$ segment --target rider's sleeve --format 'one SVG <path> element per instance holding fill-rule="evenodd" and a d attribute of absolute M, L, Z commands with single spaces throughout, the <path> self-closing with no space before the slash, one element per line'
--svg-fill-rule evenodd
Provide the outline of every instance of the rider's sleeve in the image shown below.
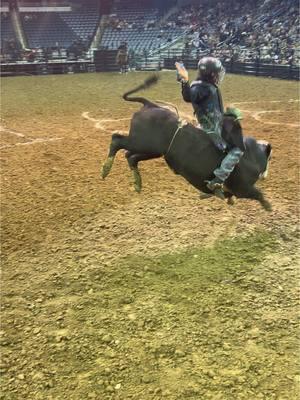
<path fill-rule="evenodd" d="M 189 82 L 182 82 L 182 94 L 184 101 L 189 102 L 191 102 L 191 88 Z"/>
<path fill-rule="evenodd" d="M 197 84 L 195 85 L 190 86 L 189 82 L 182 82 L 182 94 L 183 98 L 186 102 L 190 102 L 198 104 L 199 103 L 206 97 L 209 95 L 209 91 L 207 88 Z"/>
<path fill-rule="evenodd" d="M 209 89 L 205 86 L 198 84 L 196 84 L 191 86 L 191 91 L 190 89 L 191 97 L 191 102 L 196 104 L 200 104 L 202 101 L 204 99 L 210 95 Z"/>

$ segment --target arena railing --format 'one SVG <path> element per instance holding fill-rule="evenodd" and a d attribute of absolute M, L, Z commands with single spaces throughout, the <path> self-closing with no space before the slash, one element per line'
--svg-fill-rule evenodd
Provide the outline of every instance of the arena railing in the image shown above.
<path fill-rule="evenodd" d="M 246 75 L 250 75 L 260 77 L 269 77 L 283 79 L 295 80 L 299 80 L 300 74 L 300 70 L 299 65 L 295 65 L 267 63 L 262 60 L 258 58 L 253 61 L 249 61 L 245 62 L 232 60 L 222 61 L 228 73 Z M 181 58 L 179 54 L 174 54 L 170 57 L 166 56 L 163 60 L 163 64 L 161 61 L 162 68 L 169 69 L 175 69 L 174 63 L 179 60 L 184 63 L 187 69 L 197 69 L 198 58 L 186 56 L 182 53 Z"/>
<path fill-rule="evenodd" d="M 97 52 L 98 57 L 94 57 L 94 61 L 81 59 L 77 60 L 54 60 L 47 62 L 36 62 L 32 63 L 26 62 L 1 63 L 1 76 L 32 75 L 58 74 L 82 72 L 104 71 L 117 71 L 118 68 L 115 62 L 116 56 L 116 51 L 110 51 L 102 50 Z M 228 73 L 254 76 L 259 77 L 270 77 L 282 79 L 299 80 L 300 72 L 299 65 L 290 65 L 268 64 L 259 59 L 247 62 L 235 61 L 232 59 L 223 61 L 227 72 Z M 147 55 L 138 55 L 129 58 L 129 66 L 131 71 L 138 70 L 175 70 L 175 62 L 180 60 L 184 63 L 187 69 L 196 70 L 199 57 L 191 56 L 180 51 L 173 51 L 169 50 L 158 57 L 147 57 Z"/>

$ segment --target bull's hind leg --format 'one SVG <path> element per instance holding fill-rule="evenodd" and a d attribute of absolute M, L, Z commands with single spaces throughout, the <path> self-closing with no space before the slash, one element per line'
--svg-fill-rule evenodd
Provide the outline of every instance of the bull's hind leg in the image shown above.
<path fill-rule="evenodd" d="M 104 180 L 109 173 L 111 169 L 117 152 L 121 149 L 127 149 L 128 141 L 128 137 L 116 133 L 112 135 L 112 139 L 108 156 L 103 165 L 102 170 L 102 177 Z"/>
<path fill-rule="evenodd" d="M 130 152 L 126 152 L 126 156 L 129 166 L 133 173 L 134 179 L 134 185 L 135 189 L 139 194 L 142 188 L 142 181 L 140 173 L 138 167 L 138 163 L 139 161 L 143 161 L 155 158 L 158 158 L 162 155 L 158 154 L 134 154 Z"/>

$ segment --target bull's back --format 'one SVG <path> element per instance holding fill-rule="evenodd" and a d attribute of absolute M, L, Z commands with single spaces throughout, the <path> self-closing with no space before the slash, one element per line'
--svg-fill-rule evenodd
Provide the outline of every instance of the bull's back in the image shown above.
<path fill-rule="evenodd" d="M 155 153 L 163 155 L 167 152 L 168 147 L 177 128 L 178 124 L 178 119 L 175 114 L 168 110 L 154 104 L 142 107 L 139 111 L 134 114 L 131 122 L 129 134 L 130 147 L 133 152 L 140 153 Z"/>

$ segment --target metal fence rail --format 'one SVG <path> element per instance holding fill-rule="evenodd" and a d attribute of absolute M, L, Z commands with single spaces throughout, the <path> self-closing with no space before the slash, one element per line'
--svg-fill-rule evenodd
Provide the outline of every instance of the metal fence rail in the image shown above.
<path fill-rule="evenodd" d="M 17 76 L 22 75 L 37 75 L 60 74 L 73 73 L 92 72 L 95 70 L 94 65 L 91 61 L 82 60 L 74 61 L 62 60 L 60 61 L 38 62 L 31 63 L 29 62 L 1 63 L 0 73 L 1 77 Z"/>
<path fill-rule="evenodd" d="M 29 75 L 56 74 L 70 73 L 99 71 L 103 72 L 108 71 L 118 71 L 115 58 L 115 52 L 102 50 L 95 52 L 94 60 L 76 60 L 78 61 L 62 60 L 43 62 L 29 63 L 25 62 L 7 63 L 1 64 L 1 76 Z M 294 80 L 299 80 L 300 72 L 299 66 L 289 65 L 267 64 L 257 58 L 254 62 L 227 61 L 223 62 L 228 73 L 257 76 Z M 198 60 L 201 54 L 193 55 L 193 56 L 185 54 L 180 50 L 167 50 L 155 56 L 149 57 L 146 52 L 144 54 L 134 55 L 129 58 L 129 68 L 135 70 L 150 70 L 175 69 L 175 62 L 181 60 L 188 69 L 196 69 Z"/>
<path fill-rule="evenodd" d="M 247 75 L 267 77 L 277 78 L 282 79 L 299 80 L 300 71 L 299 66 L 290 65 L 270 64 L 263 63 L 261 60 L 258 59 L 254 62 L 240 62 L 236 61 L 224 62 L 223 63 L 228 73 Z M 174 64 L 178 59 L 176 56 L 171 58 L 163 58 L 163 68 L 170 69 L 175 69 Z M 182 57 L 181 59 L 185 65 L 189 69 L 196 69 L 197 65 L 198 59 L 194 59 Z"/>

